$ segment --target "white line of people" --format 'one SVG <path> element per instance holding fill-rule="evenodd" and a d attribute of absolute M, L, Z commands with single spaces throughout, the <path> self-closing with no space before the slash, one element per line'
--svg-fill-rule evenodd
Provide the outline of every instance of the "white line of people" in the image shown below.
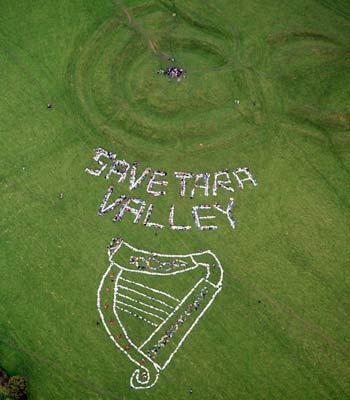
<path fill-rule="evenodd" d="M 102 216 L 111 211 L 116 207 L 118 206 L 127 200 L 127 196 L 125 195 L 121 195 L 117 200 L 106 207 L 105 206 L 114 190 L 114 186 L 109 186 L 105 195 L 104 196 L 99 208 L 98 214 Z"/>
<path fill-rule="evenodd" d="M 145 322 L 153 326 L 157 327 L 159 325 L 152 321 L 134 312 L 124 308 L 118 305 L 116 305 L 116 308 L 132 316 L 144 321 Z M 128 339 L 129 341 L 129 338 Z"/>
<path fill-rule="evenodd" d="M 170 209 L 169 218 L 168 217 L 169 226 L 170 226 L 172 230 L 181 231 L 187 231 L 191 229 L 191 226 L 174 225 L 174 213 L 175 207 L 173 204 Z"/>
<path fill-rule="evenodd" d="M 208 220 L 209 219 L 213 219 L 216 217 L 214 216 L 204 216 L 200 218 L 199 220 L 199 218 L 197 210 L 208 210 L 212 209 L 212 205 L 198 205 L 200 206 L 196 206 L 192 207 L 192 215 L 194 219 L 196 227 L 200 230 L 202 231 L 207 230 L 217 230 L 219 226 L 213 225 L 201 225 L 200 219 L 202 220 L 204 219 Z"/>
<path fill-rule="evenodd" d="M 148 208 L 146 214 L 143 224 L 146 227 L 152 227 L 156 229 L 160 229 L 164 228 L 164 225 L 156 223 L 150 222 L 150 219 L 152 215 L 154 205 L 151 203 Z"/>

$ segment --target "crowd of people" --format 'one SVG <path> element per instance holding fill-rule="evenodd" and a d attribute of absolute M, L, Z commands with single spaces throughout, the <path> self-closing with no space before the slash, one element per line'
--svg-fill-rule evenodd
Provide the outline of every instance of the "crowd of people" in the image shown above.
<path fill-rule="evenodd" d="M 138 270 L 143 270 L 158 271 L 167 272 L 171 271 L 175 269 L 183 268 L 189 265 L 186 261 L 178 259 L 174 259 L 167 261 L 162 261 L 157 258 L 155 254 L 150 255 L 149 257 L 139 256 L 134 255 L 130 257 L 130 264 L 135 265 Z"/>
<path fill-rule="evenodd" d="M 118 246 L 123 240 L 122 238 L 118 237 L 113 237 L 108 247 L 109 248 L 114 248 Z M 114 277 L 114 274 L 111 274 L 111 277 Z"/>
<path fill-rule="evenodd" d="M 159 69 L 157 73 L 161 75 L 164 75 L 172 79 L 176 79 L 179 80 L 184 76 L 185 72 L 183 68 L 175 67 L 176 66 L 171 66 L 165 69 Z"/>
<path fill-rule="evenodd" d="M 165 331 L 165 333 L 158 341 L 153 347 L 148 350 L 147 355 L 154 360 L 157 356 L 159 351 L 167 345 L 170 341 L 176 332 L 179 328 L 191 315 L 195 311 L 199 308 L 201 303 L 204 299 L 208 292 L 208 288 L 204 287 L 195 298 L 194 302 L 189 304 L 183 314 L 180 315 L 180 316 L 173 325 L 171 325 L 169 329 Z"/>

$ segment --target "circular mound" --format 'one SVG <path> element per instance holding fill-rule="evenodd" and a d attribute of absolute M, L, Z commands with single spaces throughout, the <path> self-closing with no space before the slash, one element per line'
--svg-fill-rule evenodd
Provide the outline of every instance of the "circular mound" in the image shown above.
<path fill-rule="evenodd" d="M 169 10 L 160 10 L 151 5 L 128 11 L 129 20 L 125 17 L 108 21 L 98 28 L 83 47 L 75 61 L 76 67 L 74 79 L 74 86 L 86 115 L 95 128 L 117 138 L 122 138 L 135 145 L 157 145 L 169 147 L 181 141 L 182 147 L 194 144 L 216 142 L 233 137 L 232 127 L 244 114 L 244 110 L 237 111 L 233 101 L 247 88 L 246 78 L 235 65 L 234 58 L 239 42 L 231 32 L 216 28 L 202 21 L 200 26 L 183 14 L 177 13 L 176 21 Z M 157 74 L 157 69 L 167 67 L 166 54 L 174 56 L 177 63 L 186 70 L 186 77 L 179 82 Z"/>

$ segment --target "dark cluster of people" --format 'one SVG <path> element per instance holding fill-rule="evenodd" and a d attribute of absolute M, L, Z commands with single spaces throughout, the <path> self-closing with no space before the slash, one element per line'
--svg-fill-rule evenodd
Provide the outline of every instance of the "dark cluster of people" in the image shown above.
<path fill-rule="evenodd" d="M 178 268 L 183 268 L 189 265 L 186 261 L 178 259 L 168 260 L 170 261 L 162 261 L 157 258 L 155 254 L 151 254 L 153 255 L 149 257 L 139 256 L 130 256 L 130 263 L 136 266 L 138 270 L 146 270 L 157 271 L 168 272 Z"/>
<path fill-rule="evenodd" d="M 117 246 L 122 242 L 122 238 L 118 237 L 113 237 L 109 245 L 109 248 L 113 248 Z M 114 274 L 110 274 L 113 276 L 114 276 Z"/>
<path fill-rule="evenodd" d="M 179 78 L 183 75 L 184 71 L 182 68 L 172 67 L 170 67 L 166 69 L 166 75 L 171 78 Z"/>
<path fill-rule="evenodd" d="M 169 67 L 165 69 L 160 69 L 158 70 L 158 74 L 164 75 L 170 78 L 179 80 L 184 76 L 185 72 L 183 68 L 176 67 L 172 66 Z"/>
<path fill-rule="evenodd" d="M 170 342 L 174 334 L 179 328 L 182 324 L 183 325 L 187 318 L 189 318 L 194 311 L 198 310 L 202 301 L 203 301 L 208 292 L 208 288 L 204 287 L 199 293 L 196 297 L 193 303 L 190 303 L 187 307 L 185 311 L 176 321 L 165 333 L 151 349 L 149 349 L 147 353 L 150 358 L 155 359 L 161 349 L 165 347 L 166 344 Z"/>

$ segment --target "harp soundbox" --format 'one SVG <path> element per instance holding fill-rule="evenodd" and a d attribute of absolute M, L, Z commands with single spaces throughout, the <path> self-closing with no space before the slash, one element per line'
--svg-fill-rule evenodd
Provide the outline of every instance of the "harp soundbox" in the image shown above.
<path fill-rule="evenodd" d="M 147 389 L 155 385 L 161 371 L 167 367 L 188 336 L 213 302 L 222 288 L 223 270 L 218 258 L 209 250 L 196 253 L 177 255 L 163 254 L 137 249 L 120 238 L 114 238 L 108 249 L 109 265 L 101 280 L 97 295 L 97 306 L 103 324 L 111 340 L 137 367 L 130 378 L 130 386 L 135 389 Z"/>

